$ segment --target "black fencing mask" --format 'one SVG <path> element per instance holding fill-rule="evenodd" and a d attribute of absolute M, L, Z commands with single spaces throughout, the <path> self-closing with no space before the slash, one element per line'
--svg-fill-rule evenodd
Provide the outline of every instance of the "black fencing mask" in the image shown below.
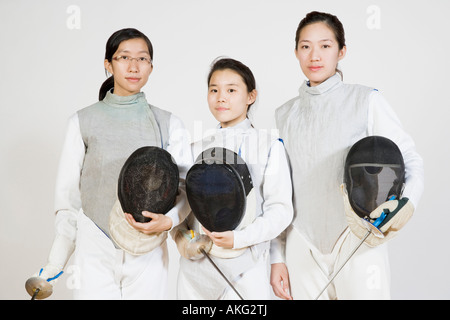
<path fill-rule="evenodd" d="M 188 172 L 186 178 L 186 191 L 189 203 L 194 214 L 198 221 L 208 230 L 220 232 L 230 230 L 234 230 L 240 223 L 246 211 L 246 202 L 247 196 L 253 188 L 251 177 L 245 161 L 236 153 L 225 148 L 215 147 L 203 151 L 197 158 L 195 163 Z"/>
<path fill-rule="evenodd" d="M 363 218 L 367 217 L 371 212 L 384 202 L 394 199 L 400 199 L 405 181 L 405 167 L 402 155 L 396 144 L 387 138 L 379 136 L 371 136 L 362 139 L 355 143 L 351 148 L 348 153 L 345 164 L 344 181 L 347 191 L 350 204 L 356 214 Z"/>
<path fill-rule="evenodd" d="M 142 223 L 150 221 L 151 219 L 143 216 L 141 211 L 147 211 L 156 213 L 165 214 L 174 206 L 176 197 L 178 191 L 179 175 L 178 167 L 169 152 L 161 148 L 152 146 L 147 146 L 138 149 L 131 154 L 124 164 L 119 175 L 118 186 L 118 198 L 124 212 L 132 214 L 135 220 Z"/>

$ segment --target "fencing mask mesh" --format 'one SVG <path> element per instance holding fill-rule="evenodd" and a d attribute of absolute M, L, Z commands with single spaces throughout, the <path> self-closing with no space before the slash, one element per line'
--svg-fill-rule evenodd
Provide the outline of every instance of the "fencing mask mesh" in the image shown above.
<path fill-rule="evenodd" d="M 234 230 L 240 223 L 246 211 L 246 198 L 253 187 L 251 177 L 245 162 L 238 154 L 225 148 L 215 147 L 203 151 L 197 158 L 195 163 L 188 172 L 186 178 L 186 191 L 189 203 L 194 214 L 198 221 L 208 230 L 220 232 L 230 230 Z"/>
<path fill-rule="evenodd" d="M 405 167 L 402 155 L 397 145 L 387 138 L 379 136 L 371 136 L 362 139 L 355 143 L 351 148 L 348 153 L 345 164 L 344 181 L 346 185 L 349 200 L 354 212 L 362 218 L 366 217 L 381 204 L 395 196 L 395 199 L 399 199 L 402 193 L 405 180 Z"/>
<path fill-rule="evenodd" d="M 174 205 L 176 196 L 178 191 L 179 173 L 178 168 L 170 153 L 161 148 L 152 146 L 147 146 L 138 149 L 132 153 L 123 166 L 120 173 L 118 183 L 118 197 L 123 211 L 132 214 L 134 218 L 137 222 L 147 222 L 152 219 L 143 216 L 141 211 L 148 211 L 156 213 L 166 214 Z"/>

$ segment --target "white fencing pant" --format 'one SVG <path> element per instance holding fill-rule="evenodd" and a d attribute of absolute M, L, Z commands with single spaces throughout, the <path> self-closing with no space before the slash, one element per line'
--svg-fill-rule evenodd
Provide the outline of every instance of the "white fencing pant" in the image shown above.
<path fill-rule="evenodd" d="M 254 267 L 241 274 L 239 278 L 232 281 L 234 287 L 245 300 L 271 300 L 271 289 L 269 275 L 268 250 L 263 253 Z M 228 287 L 227 288 L 219 299 L 222 300 L 239 300 L 239 297 L 232 288 Z"/>
<path fill-rule="evenodd" d="M 115 248 L 112 242 L 84 213 L 80 211 L 78 222 L 78 227 L 74 262 L 79 278 L 74 289 L 74 299 L 81 299 L 166 299 L 168 284 L 168 252 L 166 243 L 147 254 L 139 256 L 129 254 L 120 249 Z"/>
<path fill-rule="evenodd" d="M 338 240 L 331 254 L 322 254 L 311 244 L 291 225 L 287 231 L 286 248 L 286 263 L 289 273 L 291 294 L 294 299 L 301 300 L 315 299 L 334 273 L 342 264 L 360 241 L 348 228 Z M 327 289 L 322 294 L 320 299 L 338 299 L 345 300 L 368 299 L 390 299 L 390 272 L 387 245 L 385 244 L 372 248 L 363 244 L 347 263 Z"/>
<path fill-rule="evenodd" d="M 240 298 L 235 292 L 226 282 L 219 273 L 209 262 L 206 257 L 195 261 L 180 257 L 180 267 L 178 275 L 177 288 L 177 299 L 186 300 L 239 300 Z M 224 265 L 219 262 L 218 267 L 227 275 L 227 279 L 231 282 L 233 286 L 245 300 L 268 300 L 272 298 L 269 276 L 269 250 L 267 249 L 259 255 L 258 260 L 250 268 L 236 276 L 230 278 L 230 264 L 234 265 L 239 270 L 241 266 L 249 266 L 241 263 L 249 261 L 245 259 L 233 258 L 228 260 L 228 268 L 224 268 Z M 253 253 L 248 250 L 243 254 L 248 258 L 253 259 Z M 219 258 L 213 256 L 212 260 L 218 262 Z"/>

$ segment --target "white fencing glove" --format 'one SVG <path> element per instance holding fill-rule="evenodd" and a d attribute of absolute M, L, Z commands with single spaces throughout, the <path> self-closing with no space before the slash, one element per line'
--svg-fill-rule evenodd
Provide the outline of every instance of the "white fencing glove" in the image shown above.
<path fill-rule="evenodd" d="M 173 237 L 174 241 L 176 242 L 179 253 L 184 257 L 191 260 L 196 260 L 200 259 L 204 256 L 200 249 L 203 249 L 207 254 L 211 249 L 213 244 L 211 240 L 208 236 L 201 234 L 196 233 L 192 230 L 188 230 L 180 228 L 178 228 L 175 233 Z"/>
<path fill-rule="evenodd" d="M 27 291 L 32 297 L 37 288 L 41 291 L 35 296 L 39 299 L 43 299 L 51 295 L 53 287 L 63 272 L 64 268 L 75 249 L 76 227 L 76 218 L 72 215 L 74 214 L 67 211 L 61 211 L 57 213 L 55 222 L 56 230 L 56 235 L 51 248 L 47 264 L 26 281 L 26 287 Z"/>
<path fill-rule="evenodd" d="M 383 233 L 385 237 L 385 241 L 393 238 L 398 232 L 402 228 L 403 228 L 412 216 L 414 211 L 414 206 L 408 198 L 404 197 L 398 200 L 391 200 L 386 202 L 382 204 L 372 212 L 371 211 L 370 218 L 371 220 L 375 220 L 380 217 L 383 213 L 387 215 L 386 216 L 379 226 L 379 228 Z M 388 212 L 384 212 L 387 208 Z"/>
<path fill-rule="evenodd" d="M 385 238 L 379 238 L 372 234 L 366 239 L 365 243 L 371 247 L 374 247 L 386 242 L 396 236 L 398 232 L 407 222 L 412 216 L 415 208 L 409 199 L 404 197 L 399 200 L 390 200 L 383 203 L 370 213 L 369 217 L 372 224 L 384 213 L 386 216 L 379 226 L 376 225 L 383 234 Z M 350 204 L 345 186 L 343 183 L 340 188 L 343 195 L 344 204 L 347 221 L 352 232 L 361 240 L 367 233 L 367 229 L 361 217 L 358 216 L 353 210 Z"/>

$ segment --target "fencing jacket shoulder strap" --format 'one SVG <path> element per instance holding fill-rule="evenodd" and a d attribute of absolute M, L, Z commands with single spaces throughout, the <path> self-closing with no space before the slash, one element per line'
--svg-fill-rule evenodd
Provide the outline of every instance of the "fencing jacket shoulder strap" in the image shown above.
<path fill-rule="evenodd" d="M 158 123 L 159 131 L 161 139 L 161 145 L 163 149 L 167 150 L 167 146 L 169 142 L 169 138 L 170 120 L 172 114 L 169 112 L 161 109 L 152 105 L 149 105 L 150 108 L 154 116 L 157 123 Z"/>

